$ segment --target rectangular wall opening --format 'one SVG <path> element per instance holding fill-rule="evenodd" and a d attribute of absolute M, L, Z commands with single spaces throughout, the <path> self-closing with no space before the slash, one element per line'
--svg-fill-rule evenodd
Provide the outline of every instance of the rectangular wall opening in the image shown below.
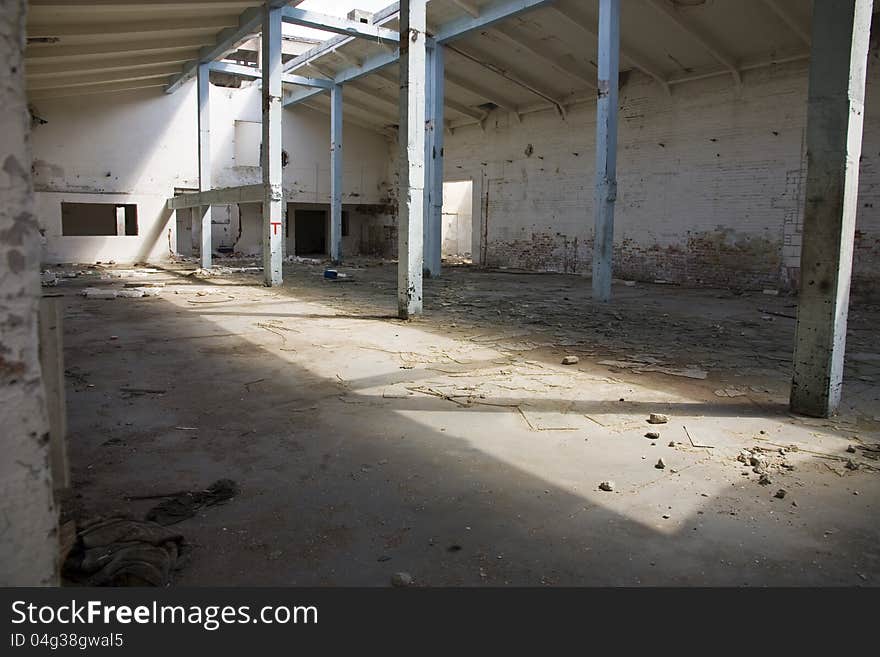
<path fill-rule="evenodd" d="M 472 244 L 472 229 L 473 181 L 443 182 L 442 234 L 441 254 L 444 259 L 471 258 Z"/>
<path fill-rule="evenodd" d="M 260 167 L 260 160 L 262 137 L 262 124 L 258 122 L 242 121 L 236 120 L 234 124 L 234 148 L 235 166 L 240 167 Z"/>
<path fill-rule="evenodd" d="M 138 236 L 137 208 L 137 204 L 91 203 L 81 203 L 61 202 L 62 236 Z"/>
<path fill-rule="evenodd" d="M 294 215 L 295 225 L 295 255 L 303 256 L 316 255 L 323 255 L 327 253 L 327 238 L 326 233 L 328 221 L 328 212 L 323 210 L 296 210 Z"/>

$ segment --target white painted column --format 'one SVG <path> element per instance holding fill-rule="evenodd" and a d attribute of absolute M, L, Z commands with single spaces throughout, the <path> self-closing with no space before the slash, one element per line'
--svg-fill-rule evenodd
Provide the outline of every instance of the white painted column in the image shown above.
<path fill-rule="evenodd" d="M 791 399 L 791 407 L 794 412 L 817 417 L 828 417 L 836 412 L 841 396 L 855 225 L 857 212 L 859 167 L 862 144 L 866 71 L 873 0 L 814 0 L 812 45 L 807 122 L 807 175 L 801 263 L 801 278 Z"/>
<path fill-rule="evenodd" d="M 31 177 L 30 126 L 24 76 L 25 28 L 26 2 L 22 0 L 3 0 L 0 4 L 0 116 L 0 254 L 0 327 L 2 362 L 0 366 L 0 464 L 2 536 L 0 540 L 0 586 L 58 586 L 57 564 L 59 549 L 57 514 L 53 499 L 51 472 L 49 466 L 49 425 L 38 353 L 38 307 L 40 296 L 40 237 Z"/>
<path fill-rule="evenodd" d="M 210 98 L 209 65 L 203 64 L 198 67 L 197 82 L 198 111 L 199 185 L 199 191 L 208 191 L 212 188 L 211 169 L 210 140 Z M 200 218 L 200 254 L 201 267 L 206 269 L 212 267 L 212 218 L 210 205 L 194 209 L 194 214 Z"/>
<path fill-rule="evenodd" d="M 331 90 L 331 211 L 330 234 L 330 257 L 335 264 L 342 261 L 342 212 L 344 152 L 343 147 L 343 86 L 335 85 Z"/>
<path fill-rule="evenodd" d="M 438 44 L 433 48 L 428 50 L 428 77 L 429 91 L 427 104 L 430 115 L 426 125 L 426 155 L 428 164 L 426 179 L 427 199 L 425 229 L 425 270 L 433 277 L 440 276 L 442 265 L 442 222 L 444 163 L 444 132 L 445 110 L 444 100 L 445 88 L 445 53 L 444 46 Z"/>
<path fill-rule="evenodd" d="M 264 283 L 269 286 L 278 286 L 282 284 L 282 242 L 284 235 L 284 219 L 281 154 L 282 124 L 282 59 L 281 55 L 282 39 L 282 8 L 272 9 L 265 7 L 262 36 L 262 95 L 263 99 L 261 164 L 264 189 L 263 216 L 263 251 Z"/>
<path fill-rule="evenodd" d="M 116 236 L 125 236 L 126 232 L 126 214 L 124 206 L 115 206 L 116 224 Z"/>
<path fill-rule="evenodd" d="M 611 297 L 613 243 L 614 239 L 614 208 L 617 196 L 616 163 L 617 158 L 618 106 L 620 0 L 600 0 L 599 15 L 598 89 L 596 155 L 595 208 L 595 226 L 592 274 L 593 297 L 595 301 L 608 302 Z"/>
<path fill-rule="evenodd" d="M 433 276 L 431 266 L 433 246 L 431 242 L 432 235 L 431 220 L 433 167 L 434 109 L 433 99 L 434 95 L 434 55 L 435 47 L 426 43 L 425 86 L 425 138 L 424 165 L 423 228 L 423 275 L 429 278 Z"/>
<path fill-rule="evenodd" d="M 421 314 L 423 305 L 423 231 L 425 174 L 424 170 L 426 105 L 425 100 L 426 48 L 426 0 L 400 0 L 400 86 L 400 169 L 398 249 L 399 253 L 398 276 L 398 308 L 401 319 Z"/>

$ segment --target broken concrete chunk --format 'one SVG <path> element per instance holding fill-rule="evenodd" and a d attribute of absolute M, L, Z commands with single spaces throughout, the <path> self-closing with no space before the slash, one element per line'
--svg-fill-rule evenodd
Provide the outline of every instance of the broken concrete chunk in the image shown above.
<path fill-rule="evenodd" d="M 123 289 L 116 292 L 117 297 L 122 298 L 140 298 L 145 296 L 143 289 L 131 288 Z"/>
<path fill-rule="evenodd" d="M 82 293 L 83 296 L 89 299 L 115 299 L 118 294 L 116 290 L 95 288 L 86 288 Z"/>
<path fill-rule="evenodd" d="M 772 482 L 771 478 L 770 478 L 766 473 L 761 475 L 758 483 L 763 486 L 770 485 Z"/>
<path fill-rule="evenodd" d="M 788 492 L 784 489 L 780 489 L 775 493 L 774 497 L 778 499 L 784 499 L 787 493 Z"/>
<path fill-rule="evenodd" d="M 606 492 L 612 492 L 616 489 L 615 481 L 604 481 L 599 484 L 599 489 Z"/>
<path fill-rule="evenodd" d="M 764 467 L 766 463 L 766 458 L 761 455 L 753 455 L 749 459 L 749 464 L 757 468 Z"/>
<path fill-rule="evenodd" d="M 859 469 L 860 465 L 856 462 L 851 459 L 850 459 L 846 461 L 845 467 L 849 470 L 854 471 Z"/>
<path fill-rule="evenodd" d="M 725 397 L 734 398 L 744 396 L 748 393 L 744 390 L 736 387 L 730 387 L 722 389 L 716 390 L 715 389 L 714 394 L 719 397 Z"/>
<path fill-rule="evenodd" d="M 562 365 L 575 365 L 579 363 L 579 357 L 570 355 L 564 357 L 562 361 Z"/>
<path fill-rule="evenodd" d="M 665 461 L 664 461 L 661 457 L 655 465 L 655 468 L 660 469 L 665 469 L 666 467 Z"/>
<path fill-rule="evenodd" d="M 854 445 L 849 445 L 846 450 L 849 453 L 856 453 L 856 449 Z"/>
<path fill-rule="evenodd" d="M 660 438 L 660 433 L 655 431 L 650 431 L 645 434 L 646 438 L 650 439 L 655 440 Z"/>
<path fill-rule="evenodd" d="M 668 423 L 668 416 L 663 414 L 655 413 L 651 413 L 648 420 L 648 423 L 653 424 L 664 424 Z"/>
<path fill-rule="evenodd" d="M 166 284 L 163 282 L 150 282 L 145 281 L 141 282 L 128 282 L 124 283 L 124 288 L 163 288 Z"/>
<path fill-rule="evenodd" d="M 410 587 L 413 583 L 413 579 L 412 575 L 406 572 L 399 572 L 393 574 L 391 580 L 391 584 L 395 587 Z"/>

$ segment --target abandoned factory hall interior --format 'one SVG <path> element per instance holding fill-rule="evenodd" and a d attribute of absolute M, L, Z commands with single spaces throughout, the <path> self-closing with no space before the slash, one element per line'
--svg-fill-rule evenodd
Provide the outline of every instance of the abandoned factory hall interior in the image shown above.
<path fill-rule="evenodd" d="M 880 586 L 880 33 L 873 0 L 400 0 L 0 0 L 0 519 L 0 583 L 13 586 L 290 587 L 757 587 Z"/>

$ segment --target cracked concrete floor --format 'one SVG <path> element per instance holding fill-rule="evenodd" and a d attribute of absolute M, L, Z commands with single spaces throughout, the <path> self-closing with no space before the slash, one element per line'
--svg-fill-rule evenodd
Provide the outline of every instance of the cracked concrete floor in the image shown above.
<path fill-rule="evenodd" d="M 426 316 L 410 323 L 395 320 L 395 265 L 363 260 L 344 270 L 350 278 L 325 282 L 320 264 L 287 264 L 283 289 L 262 288 L 257 272 L 200 277 L 187 262 L 161 270 L 96 268 L 46 291 L 64 296 L 70 454 L 74 487 L 64 513 L 77 518 L 116 512 L 142 514 L 154 503 L 125 497 L 203 488 L 223 477 L 239 482 L 241 495 L 175 526 L 194 547 L 190 561 L 174 578 L 179 585 L 389 585 L 393 572 L 411 572 L 416 585 L 876 585 L 880 580 L 880 461 L 880 361 L 876 349 L 880 309 L 866 305 L 853 307 L 843 414 L 829 421 L 790 416 L 786 406 L 795 299 L 651 285 L 615 286 L 615 303 L 596 307 L 589 300 L 589 281 L 576 276 L 486 272 L 459 266 L 426 283 Z M 164 285 L 157 297 L 95 301 L 78 295 L 84 287 L 118 288 L 141 280 Z M 736 456 L 757 446 L 769 460 L 767 485 Z M 652 411 L 670 416 L 666 425 L 646 424 Z M 580 357 L 574 367 L 559 364 L 566 354 Z M 615 481 L 613 493 L 598 490 L 603 480 Z"/>

